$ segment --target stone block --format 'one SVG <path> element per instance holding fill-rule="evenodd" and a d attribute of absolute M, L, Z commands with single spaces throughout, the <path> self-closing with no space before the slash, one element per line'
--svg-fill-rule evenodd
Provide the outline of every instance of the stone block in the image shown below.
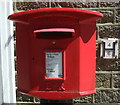
<path fill-rule="evenodd" d="M 20 92 L 17 92 L 17 101 L 20 102 L 20 101 L 23 102 L 34 102 L 34 98 L 31 96 L 29 96 Z"/>
<path fill-rule="evenodd" d="M 106 10 L 100 10 L 98 11 L 104 15 L 103 19 L 102 17 L 99 22 L 102 23 L 114 23 L 114 10 L 104 9 Z"/>
<path fill-rule="evenodd" d="M 75 8 L 94 8 L 99 6 L 99 3 L 97 2 L 50 2 L 52 3 L 48 6 L 55 7 L 62 7 Z"/>
<path fill-rule="evenodd" d="M 120 23 L 120 9 L 117 9 L 115 13 L 116 23 Z"/>
<path fill-rule="evenodd" d="M 111 86 L 110 87 L 111 83 L 111 74 L 97 74 L 96 79 L 96 87 L 99 88 L 110 88 Z"/>
<path fill-rule="evenodd" d="M 97 90 L 97 93 L 94 94 L 94 97 L 95 103 L 120 103 L 120 90 Z"/>
<path fill-rule="evenodd" d="M 93 103 L 93 95 L 88 95 L 90 96 L 87 96 L 79 98 L 74 99 L 74 103 Z"/>
<path fill-rule="evenodd" d="M 99 34 L 100 38 L 120 38 L 120 34 L 119 36 L 120 32 L 120 26 L 119 25 L 115 25 L 111 26 L 112 25 L 108 25 L 104 26 L 100 26 L 99 29 Z"/>
<path fill-rule="evenodd" d="M 98 58 L 97 61 L 97 70 L 99 71 L 110 70 L 111 71 L 116 70 L 120 70 L 120 66 L 119 65 L 120 59 L 108 59 Z"/>
<path fill-rule="evenodd" d="M 14 2 L 14 10 L 28 10 L 40 8 L 45 8 L 49 7 L 49 3 L 47 2 Z"/>
<path fill-rule="evenodd" d="M 99 6 L 99 2 L 52 2 L 52 7 L 64 7 L 77 8 L 95 8 Z"/>
<path fill-rule="evenodd" d="M 76 8 L 95 8 L 99 7 L 99 2 L 76 2 L 75 5 Z"/>
<path fill-rule="evenodd" d="M 116 88 L 120 88 L 120 74 L 114 74 L 113 77 L 113 87 Z"/>
<path fill-rule="evenodd" d="M 63 7 L 71 8 L 75 8 L 75 3 L 73 2 L 51 2 L 50 6 L 53 7 L 57 7 L 62 8 L 60 7 L 65 8 Z"/>
<path fill-rule="evenodd" d="M 120 0 L 118 3 L 118 0 L 115 1 L 115 0 L 113 2 L 109 1 L 111 2 L 106 1 L 108 2 L 100 2 L 100 7 L 120 7 Z"/>

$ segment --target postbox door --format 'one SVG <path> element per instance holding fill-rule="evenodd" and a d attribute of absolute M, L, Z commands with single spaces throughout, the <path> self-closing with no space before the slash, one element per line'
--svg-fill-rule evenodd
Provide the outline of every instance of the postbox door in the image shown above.
<path fill-rule="evenodd" d="M 64 44 L 62 44 L 62 40 L 66 39 L 66 40 L 73 37 L 75 32 L 74 29 L 62 28 L 50 28 L 52 29 L 47 29 L 35 30 L 34 33 L 34 37 L 41 43 L 43 44 L 39 45 L 38 49 L 40 49 L 40 58 L 42 62 L 41 61 L 40 67 L 42 67 L 41 80 L 39 81 L 43 81 L 40 83 L 43 83 L 41 88 L 39 89 L 42 91 L 65 91 L 64 84 L 65 79 L 66 75 L 65 60 L 66 59 L 65 54 L 65 48 L 62 46 L 60 46 Z M 57 42 L 61 43 L 61 44 L 58 48 Z M 51 43 L 51 45 L 48 44 Z"/>

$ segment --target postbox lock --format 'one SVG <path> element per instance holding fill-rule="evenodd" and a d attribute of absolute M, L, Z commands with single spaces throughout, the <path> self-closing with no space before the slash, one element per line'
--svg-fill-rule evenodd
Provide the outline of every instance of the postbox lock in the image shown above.
<path fill-rule="evenodd" d="M 32 60 L 35 60 L 34 56 L 33 58 L 32 56 Z"/>

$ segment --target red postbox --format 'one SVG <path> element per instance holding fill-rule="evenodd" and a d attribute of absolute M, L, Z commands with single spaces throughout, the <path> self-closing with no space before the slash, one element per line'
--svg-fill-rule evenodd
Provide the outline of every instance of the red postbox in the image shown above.
<path fill-rule="evenodd" d="M 100 19 L 103 15 L 100 13 L 87 10 L 80 9 L 66 8 L 43 8 L 41 9 L 37 9 L 16 13 L 9 16 L 9 19 L 16 22 L 16 37 L 17 59 L 18 85 L 18 90 L 24 93 L 37 97 L 45 99 L 54 100 L 62 100 L 85 96 L 96 92 L 95 87 L 95 80 L 96 58 L 96 20 Z"/>

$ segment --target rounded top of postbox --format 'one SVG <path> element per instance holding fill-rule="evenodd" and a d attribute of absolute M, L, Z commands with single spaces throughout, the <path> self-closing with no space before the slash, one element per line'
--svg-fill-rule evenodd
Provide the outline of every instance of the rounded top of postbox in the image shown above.
<path fill-rule="evenodd" d="M 79 19 L 81 21 L 85 22 L 85 21 L 89 22 L 87 21 L 95 21 L 103 17 L 103 14 L 102 14 L 98 12 L 87 10 L 82 9 L 70 8 L 39 8 L 41 9 L 36 9 L 24 11 L 16 13 L 13 14 L 8 17 L 8 19 L 13 20 L 13 21 L 25 24 L 29 24 L 31 20 L 32 21 L 35 20 L 35 19 L 47 17 L 51 16 L 55 17 L 53 16 L 66 17 L 76 18 Z"/>

